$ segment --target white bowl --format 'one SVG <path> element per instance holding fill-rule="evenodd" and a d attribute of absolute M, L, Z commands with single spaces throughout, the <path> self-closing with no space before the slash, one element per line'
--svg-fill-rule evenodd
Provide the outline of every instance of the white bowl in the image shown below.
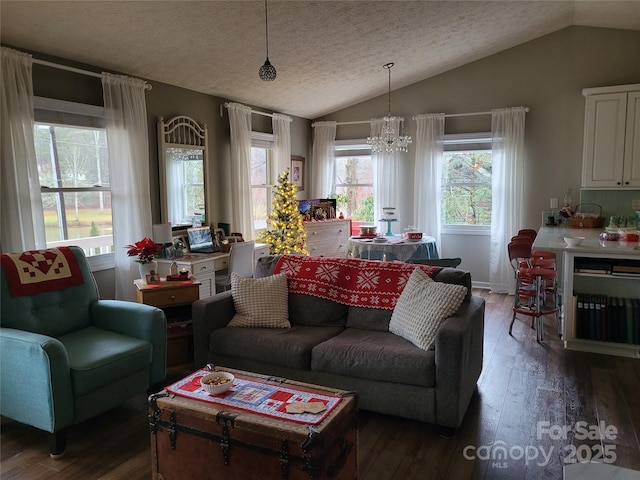
<path fill-rule="evenodd" d="M 564 237 L 564 240 L 566 244 L 572 247 L 576 247 L 582 244 L 585 239 L 585 237 Z"/>
<path fill-rule="evenodd" d="M 231 373 L 225 372 L 214 372 L 201 377 L 201 386 L 210 394 L 218 395 L 223 393 L 229 389 L 233 385 L 234 377 Z"/>

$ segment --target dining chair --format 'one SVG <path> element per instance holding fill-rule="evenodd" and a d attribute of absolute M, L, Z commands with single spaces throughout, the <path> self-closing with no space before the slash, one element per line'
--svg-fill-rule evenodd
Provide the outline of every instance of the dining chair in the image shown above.
<path fill-rule="evenodd" d="M 237 242 L 232 244 L 229 256 L 228 268 L 224 271 L 217 273 L 215 277 L 216 294 L 219 286 L 223 291 L 229 289 L 231 284 L 231 274 L 236 273 L 241 276 L 247 278 L 253 277 L 254 267 L 254 255 L 255 241 L 251 241 Z"/>

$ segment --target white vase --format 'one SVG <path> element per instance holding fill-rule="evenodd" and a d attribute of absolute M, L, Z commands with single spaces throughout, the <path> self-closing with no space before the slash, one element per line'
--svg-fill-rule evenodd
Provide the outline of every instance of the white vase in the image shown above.
<path fill-rule="evenodd" d="M 157 261 L 153 261 L 146 264 L 139 263 L 139 270 L 141 279 L 146 282 L 147 276 L 148 275 L 154 274 L 157 279 L 159 279 Z"/>

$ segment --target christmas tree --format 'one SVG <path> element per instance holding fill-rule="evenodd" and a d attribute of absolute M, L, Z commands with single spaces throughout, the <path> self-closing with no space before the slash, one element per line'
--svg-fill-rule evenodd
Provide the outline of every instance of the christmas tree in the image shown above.
<path fill-rule="evenodd" d="M 268 217 L 268 221 L 272 228 L 264 231 L 259 237 L 258 242 L 270 244 L 270 254 L 289 254 L 293 253 L 308 254 L 306 247 L 306 232 L 303 225 L 303 217 L 299 211 L 296 196 L 297 186 L 289 181 L 289 170 L 287 169 L 278 177 L 278 185 L 275 191 L 272 207 L 272 212 Z"/>

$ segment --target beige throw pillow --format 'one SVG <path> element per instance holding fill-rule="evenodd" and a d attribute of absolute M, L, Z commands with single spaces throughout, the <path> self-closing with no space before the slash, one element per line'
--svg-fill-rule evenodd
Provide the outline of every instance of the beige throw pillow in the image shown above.
<path fill-rule="evenodd" d="M 227 326 L 234 327 L 290 328 L 290 323 L 288 319 L 288 295 L 287 278 L 285 273 L 279 274 L 257 279 L 251 278 L 245 278 L 232 272 L 231 281 L 231 291 L 236 313 Z"/>
<path fill-rule="evenodd" d="M 441 323 L 448 317 L 456 312 L 464 300 L 467 290 L 464 286 L 432 281 L 421 269 L 416 268 L 411 275 L 394 308 L 389 326 L 391 332 L 404 338 L 421 349 L 428 350 L 435 338 L 436 333 Z"/>

